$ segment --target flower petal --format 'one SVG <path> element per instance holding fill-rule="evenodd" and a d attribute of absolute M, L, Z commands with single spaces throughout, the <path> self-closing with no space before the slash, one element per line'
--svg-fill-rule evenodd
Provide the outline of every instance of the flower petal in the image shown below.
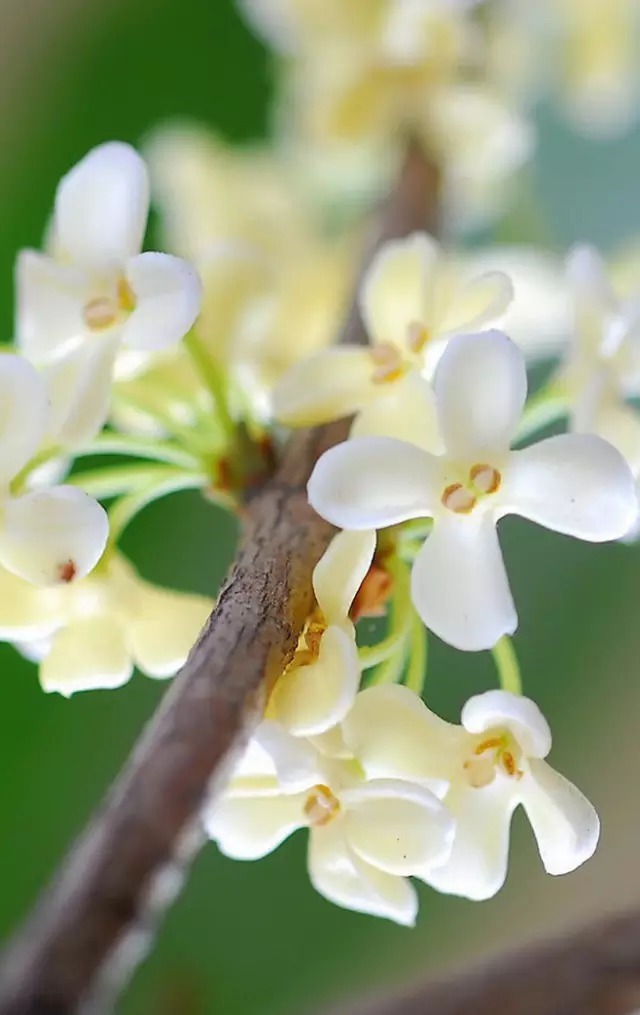
<path fill-rule="evenodd" d="M 425 544 L 418 554 L 413 566 L 411 584 L 413 602 L 425 625 L 445 641 L 461 650 L 472 651 L 491 648 L 505 634 L 512 634 L 517 627 L 517 618 L 494 523 L 489 515 L 439 518 Z"/>
<path fill-rule="evenodd" d="M 48 420 L 49 408 L 46 387 L 34 367 L 20 356 L 11 354 L 0 354 L 0 403 L 2 407 L 0 418 L 0 484 L 5 485 L 24 467 L 40 448 L 44 438 Z"/>
<path fill-rule="evenodd" d="M 52 585 L 82 578 L 90 572 L 103 554 L 108 535 L 108 521 L 106 512 L 94 499 L 75 487 L 60 486 L 50 489 L 36 490 L 16 498 L 9 498 L 4 505 L 4 515 L 0 531 L 0 563 L 15 574 L 37 585 Z"/>
<path fill-rule="evenodd" d="M 314 570 L 313 575 L 313 586 L 317 602 L 328 624 L 342 624 L 347 618 L 353 601 L 371 565 L 376 547 L 376 532 L 367 530 L 359 532 L 341 532 L 335 536 Z"/>
<path fill-rule="evenodd" d="M 348 712 L 355 698 L 360 681 L 361 671 L 354 635 L 335 625 L 327 628 L 322 636 L 318 658 L 307 665 L 291 668 L 280 677 L 275 686 L 270 701 L 270 713 L 294 735 L 303 737 L 322 733 L 339 723 Z"/>
<path fill-rule="evenodd" d="M 311 426 L 352 414 L 382 393 L 383 385 L 375 384 L 372 377 L 376 368 L 371 356 L 371 351 L 363 348 L 346 346 L 328 349 L 293 364 L 276 384 L 272 394 L 274 417 L 283 424 L 290 426 Z"/>
<path fill-rule="evenodd" d="M 459 335 L 451 340 L 439 362 L 434 379 L 434 387 L 439 421 L 442 437 L 451 457 L 466 461 L 480 460 L 484 454 L 496 456 L 502 454 L 508 449 L 521 415 L 527 392 L 527 383 L 524 357 L 515 344 L 501 332 L 493 330 L 475 335 Z"/>
<path fill-rule="evenodd" d="M 430 385 L 418 372 L 411 371 L 395 382 L 381 387 L 380 394 L 359 412 L 351 428 L 350 437 L 377 436 L 390 437 L 412 443 L 436 455 L 443 450 L 438 431 L 438 424 L 434 394 Z"/>
<path fill-rule="evenodd" d="M 496 779 L 491 785 L 477 789 L 462 784 L 454 785 L 444 801 L 456 821 L 456 833 L 450 858 L 446 863 L 429 871 L 423 879 L 438 891 L 477 900 L 488 899 L 495 895 L 503 885 L 507 873 L 510 821 L 518 800 L 516 796 L 504 791 L 504 784 Z"/>
<path fill-rule="evenodd" d="M 193 325 L 200 311 L 202 296 L 202 286 L 197 271 L 188 262 L 168 254 L 148 252 L 131 259 L 126 266 L 126 278 L 136 299 L 136 306 L 122 328 L 122 342 L 130 348 L 146 350 L 161 350 L 176 344 L 183 338 Z"/>
<path fill-rule="evenodd" d="M 406 879 L 385 873 L 361 860 L 348 847 L 338 820 L 328 825 L 311 829 L 308 862 L 310 879 L 316 890 L 331 902 L 348 909 L 389 919 L 406 926 L 414 926 L 419 905 L 415 888 Z"/>
<path fill-rule="evenodd" d="M 140 251 L 146 226 L 149 202 L 149 185 L 145 163 L 131 146 L 118 142 L 108 142 L 93 149 L 60 181 L 55 202 L 54 243 L 62 258 L 94 269 L 113 268 Z"/>
<path fill-rule="evenodd" d="M 126 619 L 126 628 L 136 666 L 150 677 L 163 678 L 173 676 L 185 661 L 213 607 L 212 601 L 203 596 L 154 587 L 145 583 L 140 590 L 135 611 Z"/>
<path fill-rule="evenodd" d="M 48 256 L 32 250 L 24 250 L 18 255 L 15 271 L 16 293 L 16 341 L 24 353 L 36 362 L 48 359 L 71 348 L 83 339 L 85 327 L 82 314 L 84 305 L 89 296 L 89 287 L 86 275 L 76 267 L 58 264 Z"/>
<path fill-rule="evenodd" d="M 261 722 L 254 733 L 254 740 L 271 758 L 281 787 L 287 792 L 296 792 L 302 789 L 308 789 L 317 784 L 326 782 L 327 777 L 322 760 L 312 745 L 305 739 L 294 736 L 279 722 L 266 719 Z"/>
<path fill-rule="evenodd" d="M 387 873 L 403 876 L 410 876 L 426 872 L 431 867 L 444 863 L 450 855 L 455 829 L 453 818 L 434 794 L 426 787 L 399 780 L 374 780 L 342 794 L 342 800 L 347 808 L 344 818 L 344 833 L 349 844 L 362 860 Z"/>
<path fill-rule="evenodd" d="M 106 337 L 82 345 L 57 359 L 43 371 L 51 402 L 51 410 L 48 433 L 51 442 L 65 448 L 79 448 L 86 444 L 102 429 L 109 411 L 113 371 L 118 344 L 116 339 Z"/>
<path fill-rule="evenodd" d="M 383 245 L 375 257 L 363 280 L 360 296 L 360 309 L 370 340 L 375 343 L 385 342 L 399 345 L 404 343 L 409 325 L 417 322 L 428 327 L 431 323 L 432 301 L 434 278 L 440 254 L 438 243 L 426 233 L 416 233 L 404 239 L 389 242 Z"/>
<path fill-rule="evenodd" d="M 206 809 L 203 816 L 204 826 L 209 837 L 216 841 L 221 852 L 234 859 L 249 860 L 261 858 L 276 849 L 290 834 L 306 824 L 303 808 L 306 800 L 306 794 L 283 795 L 267 797 L 224 797 Z"/>
<path fill-rule="evenodd" d="M 600 830 L 599 818 L 593 806 L 576 787 L 543 761 L 532 760 L 529 765 L 529 773 L 523 778 L 521 790 L 522 802 L 531 823 L 545 869 L 549 874 L 558 875 L 573 871 L 592 856 L 597 846 Z"/>
<path fill-rule="evenodd" d="M 512 731 L 518 743 L 528 758 L 545 758 L 551 749 L 552 739 L 549 725 L 537 705 L 530 699 L 501 690 L 492 690 L 482 694 L 474 696 L 467 701 L 462 710 L 461 721 L 466 730 L 474 734 L 482 733 L 496 726 L 503 726 Z"/>
<path fill-rule="evenodd" d="M 514 513 L 552 530 L 594 542 L 616 539 L 627 532 L 635 520 L 637 507 L 633 476 L 624 458 L 613 446 L 598 436 L 578 433 L 554 436 L 510 455 L 499 494 L 501 514 Z"/>
<path fill-rule="evenodd" d="M 415 445 L 385 437 L 363 437 L 344 442 L 325 452 L 316 465 L 308 483 L 309 501 L 318 514 L 339 527 L 354 530 L 377 529 L 412 519 L 432 516 L 443 487 L 443 477 L 439 460 Z"/>
<path fill-rule="evenodd" d="M 44 639 L 59 625 L 61 617 L 60 600 L 60 589 L 36 587 L 13 574 L 4 568 L 0 568 L 0 639 L 4 641 L 23 642 L 32 642 Z"/>
<path fill-rule="evenodd" d="M 50 650 L 40 665 L 40 683 L 46 692 L 57 692 L 66 697 L 80 691 L 99 689 L 112 689 L 122 686 L 130 679 L 134 667 L 121 625 L 116 619 L 106 614 L 78 620 L 61 630 L 54 636 Z"/>
<path fill-rule="evenodd" d="M 397 779 L 426 785 L 440 797 L 447 788 L 457 750 L 463 738 L 458 727 L 446 722 L 430 711 L 421 699 L 404 685 L 390 684 L 367 688 L 359 693 L 351 710 L 342 725 L 344 740 L 370 780 Z"/>
<path fill-rule="evenodd" d="M 513 285 L 508 275 L 499 271 L 490 271 L 472 278 L 460 285 L 450 306 L 445 308 L 437 331 L 454 334 L 474 331 L 494 322 L 505 313 L 513 299 L 514 293 Z"/>

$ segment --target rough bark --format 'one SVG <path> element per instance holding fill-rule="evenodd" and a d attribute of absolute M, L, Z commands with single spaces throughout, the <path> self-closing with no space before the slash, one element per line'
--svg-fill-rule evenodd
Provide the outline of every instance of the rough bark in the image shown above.
<path fill-rule="evenodd" d="M 236 560 L 220 594 L 218 604 L 184 666 L 137 745 L 116 784 L 67 859 L 57 877 L 7 951 L 0 972 L 0 1015 L 53 1015 L 104 1008 L 151 943 L 155 921 L 181 887 L 186 865 L 201 843 L 196 821 L 203 801 L 228 768 L 229 758 L 241 747 L 264 702 L 265 690 L 290 661 L 312 604 L 311 574 L 334 531 L 308 507 L 305 485 L 319 454 L 348 435 L 348 420 L 295 434 L 286 445 L 277 474 L 248 504 Z M 436 229 L 438 173 L 418 147 L 411 145 L 392 192 L 379 213 L 364 264 L 384 239 L 398 237 L 420 228 Z M 366 338 L 354 299 L 339 341 L 362 344 Z"/>

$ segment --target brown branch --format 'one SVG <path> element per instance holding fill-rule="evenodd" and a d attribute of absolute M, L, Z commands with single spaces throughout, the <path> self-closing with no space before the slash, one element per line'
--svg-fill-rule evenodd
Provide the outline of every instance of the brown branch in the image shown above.
<path fill-rule="evenodd" d="M 305 484 L 320 453 L 348 435 L 348 420 L 293 435 L 287 446 L 277 474 L 249 504 L 237 557 L 219 597 L 218 604 L 187 661 L 140 740 L 118 782 L 68 858 L 57 878 L 9 949 L 0 972 L 0 1015 L 59 1015 L 76 1011 L 91 998 L 104 998 L 107 980 L 115 992 L 150 940 L 153 921 L 180 887 L 184 867 L 199 845 L 197 814 L 213 783 L 225 773 L 231 753 L 240 746 L 263 706 L 264 691 L 291 659 L 312 604 L 311 575 L 334 530 L 310 510 Z M 438 175 L 419 147 L 410 145 L 395 187 L 380 213 L 376 236 L 365 262 L 382 240 L 436 225 Z M 352 307 L 339 340 L 346 343 L 367 342 L 360 317 Z"/>
<path fill-rule="evenodd" d="M 629 1015 L 640 1010 L 640 911 L 636 910 L 620 916 L 601 920 L 588 927 L 543 944 L 531 946 L 507 954 L 469 971 L 456 974 L 437 982 L 419 984 L 382 997 L 371 997 L 365 1002 L 341 1009 L 339 1015 Z M 336 1015 L 336 1007 L 332 1006 L 330 1015 Z"/>

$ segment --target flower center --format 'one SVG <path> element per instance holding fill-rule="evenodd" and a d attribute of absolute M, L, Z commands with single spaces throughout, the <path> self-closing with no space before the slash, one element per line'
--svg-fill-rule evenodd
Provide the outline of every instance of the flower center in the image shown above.
<path fill-rule="evenodd" d="M 372 379 L 374 383 L 381 384 L 394 381 L 401 377 L 407 368 L 399 349 L 392 344 L 384 342 L 377 345 L 370 350 L 370 355 L 374 365 Z"/>
<path fill-rule="evenodd" d="M 444 490 L 441 497 L 441 502 L 447 509 L 459 514 L 467 514 L 471 512 L 482 498 L 494 494 L 500 487 L 502 480 L 500 472 L 491 465 L 484 463 L 480 463 L 473 466 L 469 471 L 468 479 L 463 483 L 459 482 L 448 485 Z"/>
<path fill-rule="evenodd" d="M 311 789 L 304 805 L 304 814 L 312 827 L 320 827 L 326 825 L 337 817 L 341 809 L 339 801 L 327 785 L 318 784 Z"/>
<path fill-rule="evenodd" d="M 497 772 L 501 772 L 508 777 L 517 780 L 521 779 L 524 773 L 519 766 L 521 751 L 516 741 L 507 733 L 497 733 L 479 742 L 474 749 L 472 756 L 464 761 L 463 767 L 468 784 L 474 788 L 482 788 L 492 783 L 496 776 Z"/>
<path fill-rule="evenodd" d="M 83 319 L 89 330 L 98 332 L 110 328 L 122 317 L 130 314 L 136 308 L 136 300 L 134 292 L 126 279 L 122 276 L 116 284 L 115 296 L 101 296 L 90 299 L 83 308 Z"/>

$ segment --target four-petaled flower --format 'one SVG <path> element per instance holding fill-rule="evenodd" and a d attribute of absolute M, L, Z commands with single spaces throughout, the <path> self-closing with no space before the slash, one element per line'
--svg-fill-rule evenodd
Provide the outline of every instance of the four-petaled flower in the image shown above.
<path fill-rule="evenodd" d="M 176 344 L 191 328 L 200 309 L 201 283 L 195 270 L 186 262 L 171 255 L 153 252 L 141 253 L 149 206 L 149 190 L 146 166 L 134 149 L 124 143 L 110 142 L 93 149 L 59 182 L 47 254 L 29 250 L 21 251 L 16 266 L 17 297 L 16 338 L 22 350 L 33 361 L 43 363 L 71 356 L 73 364 L 79 357 L 85 374 L 93 376 L 88 397 L 92 404 L 95 431 L 99 429 L 107 414 L 112 371 L 119 344 L 143 357 Z M 66 369 L 70 393 L 74 387 L 77 368 Z"/>
<path fill-rule="evenodd" d="M 320 515 L 347 531 L 377 529 L 418 518 L 433 518 L 433 531 L 415 559 L 412 574 L 412 598 L 425 624 L 446 641 L 466 651 L 488 648 L 517 627 L 517 618 L 496 533 L 496 523 L 503 515 L 518 514 L 553 530 L 590 541 L 619 539 L 631 527 L 637 511 L 633 477 L 621 454 L 599 436 L 584 434 L 562 434 L 514 452 L 509 448 L 525 402 L 527 382 L 523 355 L 505 334 L 493 331 L 453 338 L 441 358 L 434 379 L 435 409 L 445 453 L 438 457 L 409 442 L 383 437 L 357 437 L 328 450 L 317 463 L 308 485 L 309 501 Z"/>
<path fill-rule="evenodd" d="M 393 768 L 398 779 L 438 779 L 448 786 L 441 799 L 455 820 L 456 829 L 452 853 L 444 863 L 430 870 L 423 879 L 440 891 L 479 900 L 493 896 L 503 886 L 507 871 L 510 823 L 514 810 L 521 804 L 531 823 L 546 872 L 555 875 L 569 873 L 591 857 L 597 845 L 600 827 L 597 813 L 580 791 L 544 761 L 551 748 L 551 732 L 543 715 L 533 701 L 497 689 L 469 698 L 462 711 L 462 726 L 451 725 L 432 713 L 417 696 L 403 686 L 393 685 L 371 688 L 360 693 L 342 728 L 346 745 L 358 757 L 368 778 L 376 779 L 379 766 L 386 772 Z M 370 751 L 372 729 L 379 730 L 374 750 Z"/>
<path fill-rule="evenodd" d="M 79 691 L 120 687 L 130 679 L 135 664 L 143 674 L 160 679 L 173 676 L 184 662 L 214 604 L 203 596 L 157 587 L 143 580 L 124 557 L 117 555 L 102 563 L 91 575 L 71 586 L 36 589 L 0 568 L 0 636 L 15 643 L 26 656 L 40 663 L 40 681 L 44 690 L 68 697 Z"/>
<path fill-rule="evenodd" d="M 451 853 L 455 822 L 426 782 L 396 779 L 393 764 L 387 775 L 384 758 L 380 758 L 375 779 L 366 776 L 356 754 L 343 759 L 321 757 L 306 740 L 292 737 L 278 724 L 265 719 L 250 744 L 221 800 L 212 803 L 204 815 L 205 828 L 225 855 L 238 859 L 257 859 L 272 851 L 290 834 L 300 828 L 309 828 L 308 868 L 314 888 L 335 904 L 411 926 L 415 921 L 418 906 L 415 888 L 406 880 L 408 876 L 428 877 L 432 867 L 445 862 Z M 363 736 L 362 751 L 374 757 L 380 737 L 373 727 Z"/>
<path fill-rule="evenodd" d="M 387 243 L 379 251 L 365 277 L 360 292 L 360 310 L 372 347 L 333 347 L 293 366 L 274 389 L 274 412 L 281 422 L 291 425 L 311 425 L 358 412 L 352 434 L 402 436 L 401 426 L 409 432 L 413 413 L 419 415 L 425 402 L 416 374 L 430 378 L 448 340 L 456 333 L 476 330 L 495 321 L 508 307 L 513 295 L 510 280 L 503 272 L 488 271 L 475 277 L 460 269 L 428 234 L 416 233 L 405 239 Z"/>

